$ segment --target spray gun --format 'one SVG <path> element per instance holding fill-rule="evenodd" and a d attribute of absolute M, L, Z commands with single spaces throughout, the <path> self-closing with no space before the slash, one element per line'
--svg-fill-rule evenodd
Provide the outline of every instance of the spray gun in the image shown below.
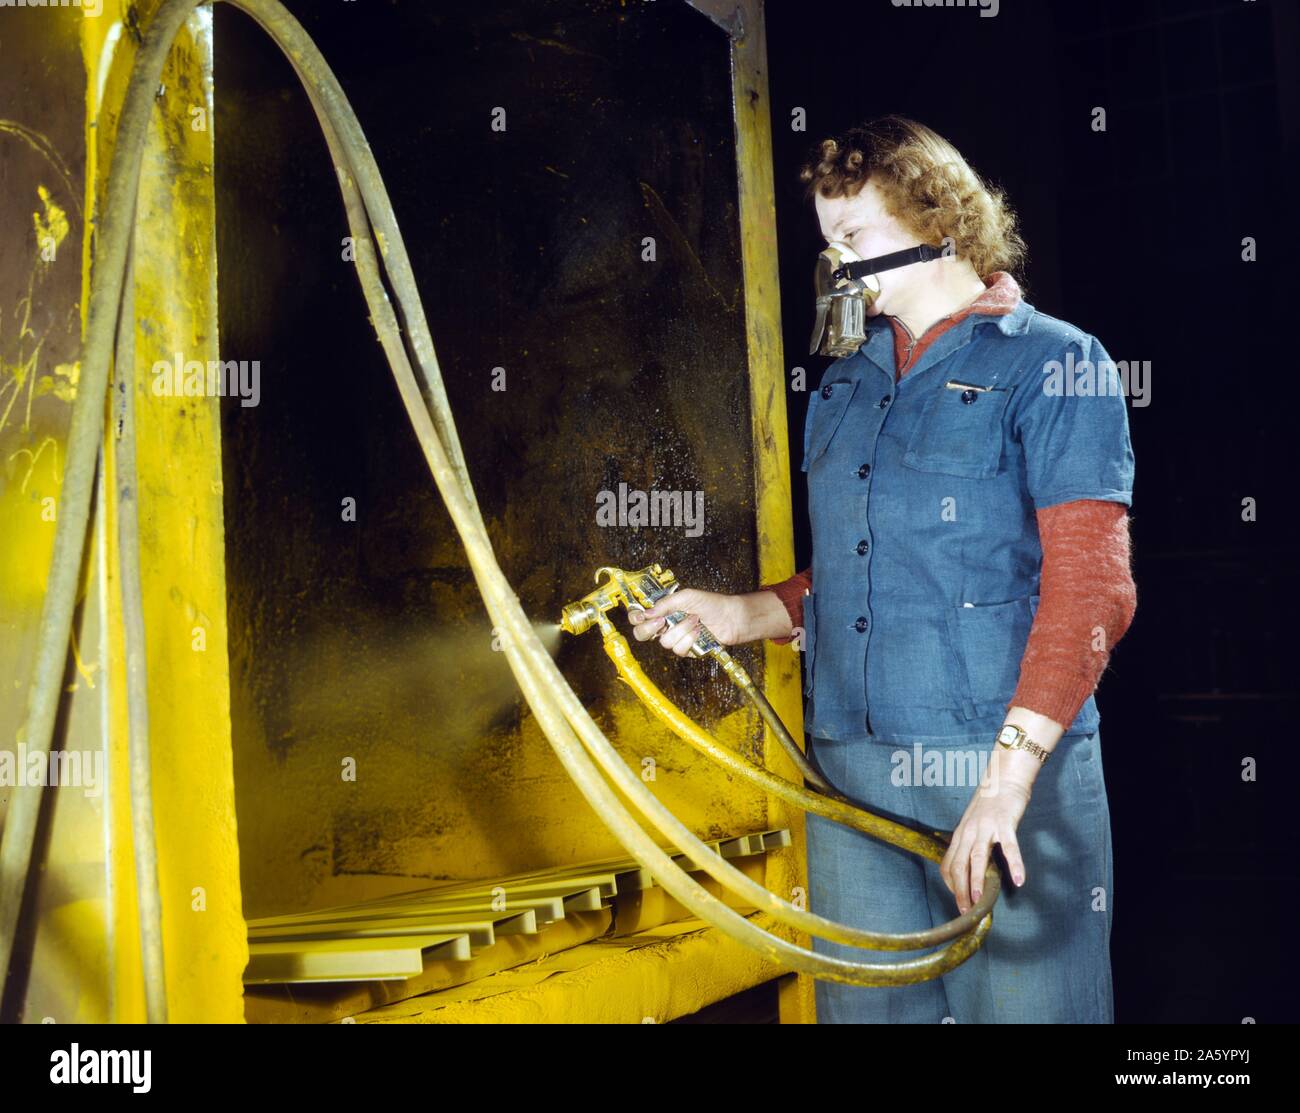
<path fill-rule="evenodd" d="M 578 635 L 598 625 L 607 644 L 614 639 L 624 640 L 605 614 L 621 604 L 629 611 L 644 611 L 678 590 L 680 586 L 672 571 L 655 563 L 639 571 L 629 572 L 610 566 L 600 567 L 596 573 L 597 588 L 583 598 L 563 607 L 560 626 L 568 633 Z M 805 779 L 835 798 L 843 798 L 808 761 L 763 693 L 744 669 L 727 651 L 711 632 L 702 625 L 689 653 L 696 658 L 712 657 L 753 704 Z M 667 616 L 665 622 L 673 627 L 688 617 L 687 611 L 678 610 Z M 608 574 L 608 579 L 601 581 L 602 574 Z"/>
<path fill-rule="evenodd" d="M 656 563 L 637 572 L 630 573 L 608 565 L 597 570 L 596 579 L 599 584 L 602 573 L 608 573 L 609 579 L 582 599 L 563 608 L 561 623 L 562 628 L 573 635 L 583 633 L 594 624 L 599 624 L 606 635 L 613 629 L 604 614 L 621 603 L 630 611 L 644 611 L 679 589 L 680 585 L 671 571 Z M 691 648 L 692 656 L 728 656 L 714 636 L 701 626 L 700 634 Z M 668 626 L 675 626 L 689 616 L 683 611 L 676 611 L 665 618 Z"/>

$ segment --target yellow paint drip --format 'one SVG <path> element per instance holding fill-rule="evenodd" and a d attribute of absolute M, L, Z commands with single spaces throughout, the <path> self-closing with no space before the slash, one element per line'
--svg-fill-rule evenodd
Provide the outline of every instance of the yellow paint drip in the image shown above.
<path fill-rule="evenodd" d="M 51 394 L 63 402 L 72 403 L 76 396 L 76 386 L 80 376 L 80 362 L 68 363 L 56 365 L 52 375 L 41 375 L 36 382 L 35 393 L 36 397 Z"/>
<path fill-rule="evenodd" d="M 65 212 L 52 198 L 48 189 L 42 184 L 37 191 L 43 208 L 42 212 L 33 213 L 37 242 L 37 254 L 39 261 L 47 265 L 53 262 L 54 254 L 67 236 L 71 227 Z"/>

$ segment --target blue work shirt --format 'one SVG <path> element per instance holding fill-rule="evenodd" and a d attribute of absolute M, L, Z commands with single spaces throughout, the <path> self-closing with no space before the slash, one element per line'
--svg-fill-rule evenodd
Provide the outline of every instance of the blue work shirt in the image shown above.
<path fill-rule="evenodd" d="M 971 314 L 941 334 L 900 381 L 895 381 L 894 334 L 885 317 L 876 317 L 859 352 L 829 365 L 808 407 L 804 447 L 813 547 L 812 592 L 804 598 L 805 728 L 808 735 L 844 741 L 868 736 L 898 742 L 994 736 L 1010 703 L 1039 599 L 1042 554 L 1035 510 L 1072 500 L 1099 499 L 1131 505 L 1134 465 L 1122 382 L 1097 338 L 1021 302 L 1009 314 Z M 1090 733 L 1100 725 L 1095 698 L 1089 696 L 1067 733 Z"/>

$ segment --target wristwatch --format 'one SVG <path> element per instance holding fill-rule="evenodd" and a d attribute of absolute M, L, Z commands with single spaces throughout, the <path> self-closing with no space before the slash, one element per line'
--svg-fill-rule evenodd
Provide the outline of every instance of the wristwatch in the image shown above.
<path fill-rule="evenodd" d="M 1048 759 L 1049 752 L 1039 745 L 1028 739 L 1026 732 L 1019 726 L 1009 724 L 1002 727 L 997 736 L 997 743 L 1007 750 L 1025 750 L 1039 759 L 1040 765 Z"/>

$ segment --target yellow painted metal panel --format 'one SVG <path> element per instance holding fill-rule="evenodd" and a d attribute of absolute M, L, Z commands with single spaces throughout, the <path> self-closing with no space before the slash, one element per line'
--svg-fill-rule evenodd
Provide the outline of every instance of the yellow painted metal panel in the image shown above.
<path fill-rule="evenodd" d="M 147 395 L 151 361 L 181 349 L 205 361 L 217 352 L 213 225 L 210 12 L 192 19 L 166 69 L 147 149 L 137 242 L 140 467 L 146 615 L 153 709 L 154 807 L 162 854 L 167 975 L 172 1019 L 238 1020 L 246 939 L 240 908 L 229 737 L 218 412 L 215 403 L 169 409 Z M 131 28 L 147 20 L 156 4 L 108 0 L 101 15 L 88 19 L 76 6 L 18 10 L 6 17 L 6 48 L 18 48 L 13 74 L 25 69 L 38 94 L 24 99 L 32 112 L 56 111 L 63 131 L 53 140 L 19 120 L 5 122 L 3 138 L 50 175 L 34 193 L 38 247 L 45 251 L 25 293 L 31 328 L 11 316 L 16 306 L 0 303 L 1 335 L 19 348 L 0 347 L 0 410 L 11 423 L 0 422 L 0 512 L 17 526 L 0 534 L 0 621 L 17 627 L 17 659 L 0 658 L 17 699 L 3 701 L 4 750 L 21 741 L 31 642 L 37 626 L 62 482 L 62 445 L 79 378 L 76 351 L 88 298 L 92 219 L 99 210 L 136 38 Z M 114 435 L 108 430 L 71 652 L 75 663 L 66 699 L 64 753 L 102 761 L 102 779 L 94 795 L 62 787 L 43 802 L 53 822 L 39 847 L 32 962 L 23 1014 L 26 1021 L 135 1021 L 145 1017 L 129 811 L 122 635 L 116 547 Z M 69 263 L 80 276 L 66 297 L 44 281 L 62 276 Z M 193 649 L 192 628 L 206 626 L 206 652 Z M 206 112 L 205 129 L 196 128 L 195 108 Z"/>
<path fill-rule="evenodd" d="M 73 626 L 74 664 L 65 687 L 62 749 L 46 764 L 27 754 L 27 693 L 34 674 L 36 643 L 62 493 L 68 427 L 78 382 L 86 174 L 84 101 L 79 12 L 17 7 L 4 12 L 4 63 L 0 71 L 0 165 L 4 167 L 5 203 L 0 209 L 0 685 L 0 827 L 19 793 L 40 794 L 45 827 L 39 839 L 42 869 L 29 891 L 32 898 L 15 942 L 8 1008 L 28 1023 L 105 1021 L 110 1008 L 108 941 L 104 924 L 109 893 L 105 860 L 107 690 L 104 650 L 102 547 L 93 539 L 79 588 L 79 608 Z"/>
<path fill-rule="evenodd" d="M 169 1018 L 174 1021 L 241 1021 L 243 1016 L 241 975 L 248 955 L 241 905 L 230 736 L 219 398 L 156 396 L 151 389 L 157 360 L 215 360 L 218 355 L 213 178 L 211 11 L 199 9 L 189 20 L 169 57 L 145 152 L 135 234 L 136 380 L 135 404 L 142 582 L 148 663 L 153 789 Z M 143 1019 L 126 771 L 126 735 L 120 680 L 113 681 L 109 833 L 112 894 L 109 925 L 114 967 L 114 1020 Z M 133 54 L 134 38 L 121 27 L 127 9 L 144 23 L 155 6 L 107 2 L 103 18 L 84 21 L 83 45 L 88 85 L 88 115 L 94 127 L 93 181 L 101 188 L 107 173 L 120 103 Z M 124 660 L 116 581 L 110 578 L 108 661 Z M 109 571 L 117 565 L 113 499 L 104 499 Z M 114 475 L 112 427 L 105 446 L 108 476 Z"/>
<path fill-rule="evenodd" d="M 689 0 L 731 34 L 733 88 L 753 441 L 759 570 L 761 583 L 777 582 L 795 573 L 785 377 L 781 328 L 770 104 L 763 0 Z M 791 645 L 781 646 L 766 642 L 762 688 L 777 713 L 804 749 L 800 662 Z M 803 813 L 775 799 L 768 799 L 768 825 L 791 828 L 799 851 L 769 855 L 765 885 L 784 899 L 794 901 L 807 891 Z M 789 1023 L 811 1022 L 815 1016 L 812 978 L 801 975 L 782 984 L 781 1021 Z M 769 768 L 794 780 L 794 766 L 769 736 L 765 757 Z M 808 946 L 808 935 L 787 932 L 787 938 Z"/>

